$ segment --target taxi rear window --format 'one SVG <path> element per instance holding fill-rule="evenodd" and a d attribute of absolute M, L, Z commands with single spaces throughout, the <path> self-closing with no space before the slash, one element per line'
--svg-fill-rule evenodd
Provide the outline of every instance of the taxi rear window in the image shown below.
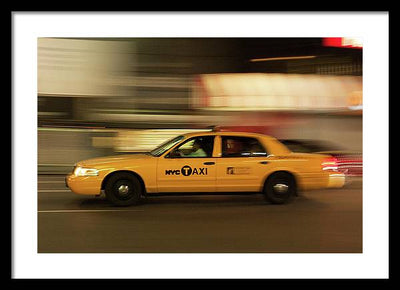
<path fill-rule="evenodd" d="M 267 152 L 261 144 L 256 138 L 248 137 L 226 136 L 222 136 L 222 157 L 246 157 L 263 156 L 267 156 Z"/>

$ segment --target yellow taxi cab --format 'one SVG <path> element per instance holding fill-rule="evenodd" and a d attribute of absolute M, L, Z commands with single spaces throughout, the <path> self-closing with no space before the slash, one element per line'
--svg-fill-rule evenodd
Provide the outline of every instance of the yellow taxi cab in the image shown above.
<path fill-rule="evenodd" d="M 183 134 L 167 141 L 148 153 L 119 155 L 108 157 L 95 158 L 78 162 L 75 166 L 73 172 L 66 176 L 66 184 L 75 194 L 90 195 L 99 195 L 104 192 L 108 200 L 117 206 L 125 206 L 137 204 L 145 195 L 164 193 L 201 193 L 214 192 L 218 193 L 255 192 L 263 193 L 266 199 L 273 204 L 281 204 L 287 202 L 300 191 L 336 187 L 343 187 L 346 177 L 338 171 L 334 159 L 328 155 L 292 152 L 274 137 L 256 133 L 230 132 L 213 132 L 208 132 Z"/>

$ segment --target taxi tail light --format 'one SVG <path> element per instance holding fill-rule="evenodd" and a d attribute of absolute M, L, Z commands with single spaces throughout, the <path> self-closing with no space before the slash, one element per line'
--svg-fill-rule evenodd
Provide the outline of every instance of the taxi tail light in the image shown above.
<path fill-rule="evenodd" d="M 324 158 L 321 163 L 322 170 L 327 171 L 325 170 L 337 171 L 338 169 L 338 162 L 337 158 L 333 157 L 327 157 L 329 158 Z"/>

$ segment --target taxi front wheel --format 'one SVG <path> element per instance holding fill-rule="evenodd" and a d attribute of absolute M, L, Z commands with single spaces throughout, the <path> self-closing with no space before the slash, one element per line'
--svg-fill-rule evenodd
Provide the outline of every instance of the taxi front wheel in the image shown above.
<path fill-rule="evenodd" d="M 269 176 L 264 186 L 263 194 L 266 200 L 274 204 L 282 204 L 286 203 L 295 195 L 296 191 L 296 185 L 294 177 L 290 174 L 285 172 L 277 172 Z"/>
<path fill-rule="evenodd" d="M 141 198 L 142 190 L 141 184 L 139 180 L 134 176 L 128 173 L 115 173 L 107 182 L 105 189 L 105 193 L 106 197 L 109 201 L 115 205 L 120 206 L 128 206 L 138 204 Z"/>

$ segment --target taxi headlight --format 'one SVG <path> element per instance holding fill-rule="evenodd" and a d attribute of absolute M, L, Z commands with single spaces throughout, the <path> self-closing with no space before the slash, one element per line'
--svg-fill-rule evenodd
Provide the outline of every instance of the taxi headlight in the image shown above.
<path fill-rule="evenodd" d="M 78 166 L 77 166 L 74 171 L 74 175 L 77 176 L 98 176 L 98 170 L 93 168 L 85 168 Z"/>

